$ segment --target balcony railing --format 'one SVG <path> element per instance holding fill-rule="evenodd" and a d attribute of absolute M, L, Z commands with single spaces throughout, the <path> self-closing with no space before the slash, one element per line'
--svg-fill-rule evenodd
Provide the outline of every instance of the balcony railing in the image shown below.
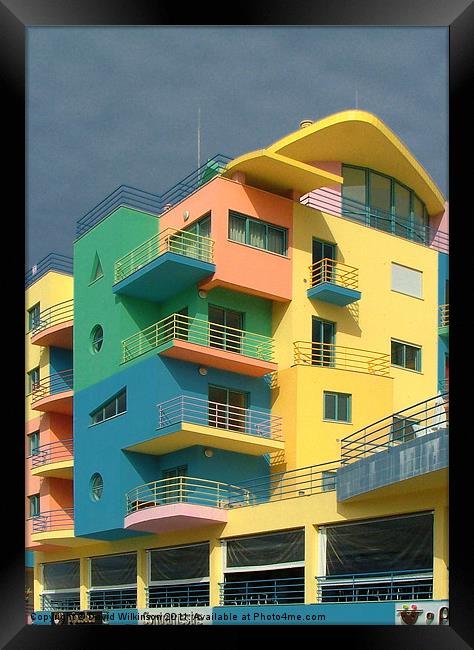
<path fill-rule="evenodd" d="M 336 473 L 341 464 L 339 460 L 278 473 L 274 473 L 254 479 L 247 480 L 240 484 L 241 489 L 245 491 L 245 499 L 238 493 L 232 494 L 227 507 L 232 508 L 284 500 L 317 494 L 336 490 Z M 247 498 L 246 491 L 250 494 L 252 498 Z"/>
<path fill-rule="evenodd" d="M 449 325 L 449 305 L 450 304 L 440 305 L 439 310 L 440 314 L 439 315 L 439 327 L 448 327 Z"/>
<path fill-rule="evenodd" d="M 282 418 L 278 416 L 273 416 L 266 412 L 253 409 L 247 409 L 230 405 L 187 396 L 180 396 L 157 405 L 158 411 L 158 429 L 185 422 L 205 426 L 278 440 L 282 440 Z"/>
<path fill-rule="evenodd" d="M 74 525 L 74 508 L 65 508 L 42 512 L 37 515 L 31 517 L 32 525 L 32 533 L 39 533 L 50 532 L 69 529 L 73 529 Z"/>
<path fill-rule="evenodd" d="M 323 343 L 307 342 L 298 341 L 294 343 L 294 365 L 307 365 L 324 367 L 368 373 L 375 375 L 388 376 L 390 368 L 390 356 L 387 354 Z"/>
<path fill-rule="evenodd" d="M 439 381 L 438 385 L 438 389 L 442 394 L 450 392 L 449 391 L 449 378 L 445 378 L 445 379 Z"/>
<path fill-rule="evenodd" d="M 417 223 L 413 220 L 381 209 L 372 207 L 364 203 L 343 197 L 337 191 L 326 189 L 320 189 L 314 192 L 303 196 L 299 201 L 304 205 L 335 216 L 341 216 L 367 226 L 393 234 L 426 246 L 430 246 L 442 252 L 449 252 L 449 234 L 427 225 Z"/>
<path fill-rule="evenodd" d="M 37 447 L 32 451 L 31 458 L 31 466 L 33 470 L 48 464 L 64 461 L 72 460 L 73 456 L 73 439 L 67 439 L 53 442 Z"/>
<path fill-rule="evenodd" d="M 345 574 L 317 577 L 317 600 L 321 603 L 332 603 L 411 600 L 425 599 L 432 599 L 433 587 L 433 575 L 432 570 L 419 569 L 415 570 L 353 574 Z"/>
<path fill-rule="evenodd" d="M 88 593 L 88 605 L 90 610 L 132 609 L 135 609 L 137 605 L 137 590 L 135 586 L 134 588 L 110 589 L 91 589 Z"/>
<path fill-rule="evenodd" d="M 231 581 L 219 584 L 220 590 L 220 605 L 231 606 L 288 605 L 304 602 L 304 577 L 292 577 L 290 578 L 279 578 L 244 581 Z"/>
<path fill-rule="evenodd" d="M 48 272 L 51 271 L 55 271 L 67 274 L 72 276 L 73 270 L 73 261 L 71 257 L 56 253 L 51 253 L 48 255 L 26 272 L 25 279 L 25 288 L 29 287 L 37 280 Z"/>
<path fill-rule="evenodd" d="M 114 273 L 114 283 L 118 283 L 160 256 L 168 252 L 211 263 L 213 262 L 213 254 L 214 240 L 188 231 L 168 228 L 157 234 L 116 261 Z"/>
<path fill-rule="evenodd" d="M 309 266 L 310 274 L 310 286 L 311 288 L 323 283 L 329 283 L 356 290 L 358 289 L 358 269 L 329 258 L 325 258 Z"/>
<path fill-rule="evenodd" d="M 196 583 L 150 585 L 146 590 L 147 600 L 147 607 L 155 608 L 176 607 L 192 607 L 209 606 L 209 582 Z"/>
<path fill-rule="evenodd" d="M 75 592 L 51 593 L 47 594 L 45 593 L 41 594 L 41 609 L 44 611 L 76 611 L 80 610 L 80 596 L 79 591 Z"/>
<path fill-rule="evenodd" d="M 71 300 L 64 301 L 48 308 L 40 312 L 38 320 L 33 325 L 31 329 L 31 335 L 34 336 L 51 327 L 73 320 L 74 314 L 74 302 L 72 298 Z"/>
<path fill-rule="evenodd" d="M 251 496 L 249 492 L 241 487 L 220 482 L 185 476 L 180 476 L 151 482 L 133 489 L 126 494 L 126 515 L 151 507 L 181 503 L 193 504 L 217 508 L 224 508 L 230 500 L 238 498 L 245 502 L 250 500 Z"/>
<path fill-rule="evenodd" d="M 33 404 L 41 399 L 69 391 L 73 390 L 73 369 L 62 371 L 53 374 L 42 379 L 32 387 L 32 404 Z"/>
<path fill-rule="evenodd" d="M 393 414 L 346 437 L 341 440 L 341 463 L 345 464 L 362 459 L 375 453 L 383 451 L 441 429 L 447 429 L 449 425 L 449 394 L 445 393 L 429 399 Z"/>
<path fill-rule="evenodd" d="M 191 317 L 175 313 L 122 341 L 122 363 L 132 360 L 162 345 L 175 339 L 207 347 L 215 348 L 270 362 L 273 358 L 273 340 L 269 337 Z"/>

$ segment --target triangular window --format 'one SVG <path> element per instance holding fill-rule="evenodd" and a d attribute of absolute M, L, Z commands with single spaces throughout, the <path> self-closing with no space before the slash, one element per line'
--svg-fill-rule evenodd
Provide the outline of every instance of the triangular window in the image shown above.
<path fill-rule="evenodd" d="M 104 273 L 103 272 L 102 266 L 98 254 L 96 253 L 93 266 L 91 278 L 91 282 L 93 282 L 103 277 Z"/>

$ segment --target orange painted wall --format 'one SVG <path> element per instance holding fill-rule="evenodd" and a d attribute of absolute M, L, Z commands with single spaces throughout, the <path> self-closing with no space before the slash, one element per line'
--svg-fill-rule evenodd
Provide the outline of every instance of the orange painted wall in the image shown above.
<path fill-rule="evenodd" d="M 170 227 L 180 229 L 184 229 L 211 210 L 211 237 L 215 241 L 214 258 L 216 265 L 216 273 L 209 279 L 200 284 L 202 288 L 210 289 L 216 286 L 221 286 L 275 300 L 282 301 L 290 301 L 292 294 L 292 248 L 293 244 L 292 229 L 292 201 L 249 186 L 243 185 L 235 181 L 220 177 L 214 179 L 199 191 L 166 212 L 160 219 L 160 231 Z M 237 211 L 256 219 L 268 222 L 288 229 L 288 257 L 271 253 L 228 240 L 228 209 Z M 190 213 L 188 220 L 184 221 L 183 214 L 186 210 Z"/>

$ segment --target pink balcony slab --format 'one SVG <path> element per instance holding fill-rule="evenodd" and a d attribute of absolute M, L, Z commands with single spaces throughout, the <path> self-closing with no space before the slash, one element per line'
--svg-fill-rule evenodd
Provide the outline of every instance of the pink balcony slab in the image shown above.
<path fill-rule="evenodd" d="M 184 530 L 206 526 L 227 523 L 228 511 L 219 508 L 186 503 L 171 504 L 147 507 L 144 503 L 138 510 L 127 515 L 124 522 L 125 529 L 156 533 L 179 530 Z"/>

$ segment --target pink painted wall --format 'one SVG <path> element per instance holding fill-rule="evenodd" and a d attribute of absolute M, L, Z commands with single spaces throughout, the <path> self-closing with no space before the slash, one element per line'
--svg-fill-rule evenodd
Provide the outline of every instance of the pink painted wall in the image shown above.
<path fill-rule="evenodd" d="M 219 177 L 214 179 L 200 190 L 163 214 L 160 220 L 160 232 L 169 227 L 184 229 L 211 210 L 211 237 L 215 241 L 214 256 L 217 271 L 209 280 L 201 284 L 202 288 L 210 289 L 216 286 L 220 286 L 280 301 L 291 300 L 292 272 L 292 232 L 293 204 L 291 200 L 224 178 Z M 228 212 L 230 208 L 251 217 L 288 228 L 288 257 L 277 255 L 228 240 Z M 189 219 L 185 222 L 182 215 L 186 211 L 190 211 Z"/>
<path fill-rule="evenodd" d="M 335 183 L 331 183 L 326 186 L 316 189 L 301 197 L 303 203 L 309 202 L 308 204 L 312 207 L 333 215 L 340 215 L 342 206 L 341 202 L 342 192 L 342 185 Z M 341 175 L 342 171 L 342 163 L 334 161 L 313 161 L 307 164 L 309 164 L 323 170 L 334 174 Z"/>
<path fill-rule="evenodd" d="M 430 217 L 430 225 L 434 232 L 430 246 L 438 251 L 446 253 L 449 252 L 449 203 L 445 201 L 445 207 L 444 211 L 434 216 Z"/>

